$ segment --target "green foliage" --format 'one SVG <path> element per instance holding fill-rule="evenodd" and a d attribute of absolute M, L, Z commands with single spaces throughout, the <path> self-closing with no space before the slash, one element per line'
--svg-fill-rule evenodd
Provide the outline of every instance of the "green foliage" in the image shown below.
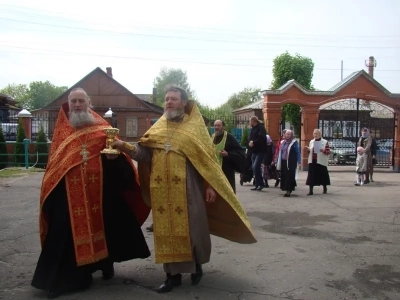
<path fill-rule="evenodd" d="M 288 103 L 288 104 L 283 105 L 282 112 L 282 119 L 291 123 L 294 129 L 296 136 L 299 137 L 301 129 L 301 113 L 300 106 L 299 106 L 295 104 Z"/>
<path fill-rule="evenodd" d="M 277 89 L 284 85 L 288 81 L 293 79 L 305 88 L 310 90 L 313 89 L 312 82 L 314 63 L 310 58 L 297 54 L 293 56 L 286 52 L 274 58 L 273 76 L 273 80 L 271 84 L 271 89 Z M 292 124 L 297 135 L 300 133 L 301 125 L 301 115 L 300 108 L 297 104 L 285 104 L 282 110 L 282 118 Z"/>
<path fill-rule="evenodd" d="M 26 137 L 25 133 L 21 119 L 19 121 L 17 132 L 17 136 L 15 148 L 16 160 L 18 164 L 23 165 L 24 165 L 25 161 L 25 159 L 24 154 L 25 154 L 23 141 Z"/>
<path fill-rule="evenodd" d="M 259 94 L 261 90 L 260 88 L 252 87 L 246 87 L 241 91 L 237 93 L 232 94 L 224 105 L 225 106 L 229 107 L 233 110 L 234 110 L 258 101 L 261 100 L 260 96 Z"/>
<path fill-rule="evenodd" d="M 13 97 L 19 104 L 20 107 L 30 110 L 44 107 L 67 90 L 67 86 L 56 86 L 48 81 L 43 82 L 41 81 L 32 81 L 29 85 L 25 84 L 10 84 L 0 90 L 0 93 L 6 94 Z"/>
<path fill-rule="evenodd" d="M 25 84 L 18 84 L 12 83 L 14 84 L 9 84 L 5 87 L 1 89 L 0 88 L 0 93 L 8 95 L 14 98 L 14 100 L 18 102 L 20 108 L 21 107 L 29 110 L 32 109 L 32 104 L 29 97 L 29 89 L 27 85 Z"/>
<path fill-rule="evenodd" d="M 248 146 L 249 133 L 248 126 L 246 123 L 243 129 L 243 132 L 241 140 L 241 146 L 246 147 Z"/>
<path fill-rule="evenodd" d="M 8 153 L 5 139 L 1 126 L 0 128 L 0 170 L 6 167 L 8 162 L 8 158 L 7 153 Z"/>
<path fill-rule="evenodd" d="M 156 102 L 159 106 L 164 106 L 164 102 L 165 94 L 164 89 L 170 84 L 176 84 L 180 86 L 186 90 L 188 94 L 188 99 L 195 99 L 195 95 L 193 89 L 192 91 L 188 82 L 188 78 L 187 73 L 180 69 L 168 68 L 162 68 L 159 75 L 155 78 L 153 83 L 155 88 L 157 89 Z M 198 104 L 200 103 L 196 101 Z"/>
<path fill-rule="evenodd" d="M 48 150 L 47 137 L 44 131 L 42 125 L 36 139 L 35 149 L 35 153 L 39 153 L 38 160 L 38 168 L 45 168 L 48 160 Z"/>
<path fill-rule="evenodd" d="M 309 58 L 297 54 L 293 56 L 286 52 L 274 58 L 273 65 L 273 80 L 271 84 L 271 89 L 277 89 L 283 85 L 288 81 L 293 79 L 295 80 L 306 89 L 312 89 L 312 81 L 314 65 L 313 61 Z"/>
<path fill-rule="evenodd" d="M 47 105 L 52 101 L 63 93 L 68 89 L 66 86 L 59 86 L 61 87 L 56 86 L 49 81 L 41 82 L 43 81 L 34 81 L 29 84 L 29 94 L 32 104 L 33 108 L 36 109 L 41 108 Z"/>

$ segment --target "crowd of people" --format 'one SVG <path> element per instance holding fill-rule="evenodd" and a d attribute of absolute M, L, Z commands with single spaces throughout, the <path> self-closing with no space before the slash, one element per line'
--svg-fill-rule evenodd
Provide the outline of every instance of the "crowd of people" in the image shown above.
<path fill-rule="evenodd" d="M 175 85 L 169 85 L 165 91 L 164 113 L 134 145 L 116 137 L 112 145 L 120 154 L 100 154 L 106 146 L 107 137 L 104 130 L 111 125 L 91 109 L 91 101 L 85 90 L 77 88 L 71 90 L 67 101 L 60 109 L 53 137 L 47 166 L 42 183 L 40 198 L 40 238 L 42 248 L 32 280 L 33 287 L 46 291 L 48 299 L 53 299 L 63 294 L 87 289 L 92 284 L 94 272 L 101 271 L 104 280 L 111 279 L 115 273 L 114 264 L 134 259 L 144 259 L 151 255 L 141 228 L 151 212 L 153 224 L 147 229 L 153 232 L 155 263 L 162 264 L 166 278 L 156 290 L 160 293 L 165 293 L 182 284 L 182 273 L 190 274 L 191 285 L 197 285 L 203 277 L 203 265 L 210 261 L 211 251 L 211 234 L 239 243 L 249 244 L 257 242 L 246 213 L 236 195 L 235 174 L 241 173 L 241 182 L 254 180 L 252 190 L 259 191 L 269 187 L 268 180 L 275 179 L 275 188 L 279 185 L 285 197 L 290 197 L 297 185 L 297 174 L 301 161 L 301 150 L 292 130 L 285 130 L 276 145 L 267 133 L 264 124 L 255 116 L 250 119 L 251 130 L 246 151 L 225 128 L 225 122 L 219 119 L 214 122 L 215 131 L 211 138 L 195 102 L 189 100 L 185 90 Z M 321 135 L 321 130 L 314 129 L 314 138 L 304 150 L 308 152 L 308 174 L 306 183 L 310 189 L 308 195 L 313 195 L 314 186 L 323 186 L 323 193 L 327 193 L 327 187 L 330 183 L 328 168 L 329 144 Z M 359 142 L 357 161 L 357 185 L 368 183 L 372 178 L 371 138 L 366 128 Z"/>
<path fill-rule="evenodd" d="M 251 130 L 247 148 L 247 167 L 244 168 L 244 172 L 240 175 L 240 183 L 253 181 L 253 187 L 250 189 L 260 191 L 265 188 L 269 187 L 268 179 L 275 179 L 275 187 L 280 187 L 285 192 L 284 197 L 290 197 L 291 193 L 295 190 L 297 183 L 298 171 L 301 166 L 301 150 L 292 130 L 286 129 L 282 130 L 282 135 L 276 145 L 273 142 L 268 134 L 266 133 L 264 125 L 257 117 L 253 116 L 250 120 Z M 327 186 L 331 184 L 328 170 L 329 158 L 331 153 L 329 142 L 322 137 L 322 133 L 320 129 L 313 130 L 313 138 L 303 150 L 308 154 L 307 162 L 308 164 L 308 170 L 306 184 L 309 188 L 308 196 L 314 195 L 314 186 L 323 186 L 323 195 L 328 192 Z M 373 182 L 373 172 L 376 161 L 376 155 L 377 147 L 375 139 L 370 134 L 368 128 L 363 127 L 361 131 L 361 136 L 357 144 L 357 148 L 356 171 L 357 175 L 355 185 L 357 186 Z"/>

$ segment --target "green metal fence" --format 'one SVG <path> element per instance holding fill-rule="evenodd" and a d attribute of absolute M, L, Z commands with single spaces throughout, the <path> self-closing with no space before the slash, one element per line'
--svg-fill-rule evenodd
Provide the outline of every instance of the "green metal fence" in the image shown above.
<path fill-rule="evenodd" d="M 35 146 L 38 144 L 46 144 L 49 150 L 50 143 L 44 142 L 32 142 L 28 139 L 25 139 L 24 142 L 10 142 L 0 143 L 0 144 L 13 145 L 13 152 L 5 154 L 0 152 L 0 156 L 7 156 L 7 163 L 6 167 L 25 167 L 27 170 L 29 167 L 33 167 L 44 168 L 47 164 L 47 159 L 43 162 L 38 162 L 40 161 L 39 157 L 48 156 L 48 153 L 39 153 L 35 152 L 32 148 L 36 148 Z M 24 153 L 17 153 L 17 145 L 24 145 Z M 30 145 L 34 145 L 33 147 Z"/>

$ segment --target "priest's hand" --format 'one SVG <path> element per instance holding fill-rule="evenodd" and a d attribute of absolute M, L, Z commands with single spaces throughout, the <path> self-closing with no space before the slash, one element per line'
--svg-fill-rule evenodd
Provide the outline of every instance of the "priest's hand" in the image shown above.
<path fill-rule="evenodd" d="M 227 157 L 228 156 L 228 152 L 224 150 L 221 150 L 219 153 L 220 156 L 223 157 Z"/>
<path fill-rule="evenodd" d="M 216 198 L 216 193 L 214 189 L 210 186 L 209 186 L 206 191 L 206 202 L 211 203 L 215 202 Z"/>
<path fill-rule="evenodd" d="M 112 147 L 116 149 L 123 150 L 124 142 L 121 140 L 117 139 L 116 138 L 112 144 Z"/>

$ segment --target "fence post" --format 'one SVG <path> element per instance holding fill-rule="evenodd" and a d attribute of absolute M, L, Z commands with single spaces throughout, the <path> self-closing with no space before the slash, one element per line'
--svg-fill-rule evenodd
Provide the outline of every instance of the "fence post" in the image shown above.
<path fill-rule="evenodd" d="M 26 138 L 23 140 L 24 146 L 25 162 L 25 168 L 28 169 L 29 167 L 29 145 L 31 140 Z"/>
<path fill-rule="evenodd" d="M 28 110 L 24 109 L 18 113 L 18 117 L 20 118 L 24 129 L 25 135 L 28 139 L 31 139 L 32 127 L 32 115 Z"/>
<path fill-rule="evenodd" d="M 105 120 L 106 118 L 107 123 L 108 121 L 110 125 L 113 126 L 112 121 L 113 115 L 113 113 L 110 107 L 109 110 L 105 113 L 103 117 L 104 117 Z"/>

